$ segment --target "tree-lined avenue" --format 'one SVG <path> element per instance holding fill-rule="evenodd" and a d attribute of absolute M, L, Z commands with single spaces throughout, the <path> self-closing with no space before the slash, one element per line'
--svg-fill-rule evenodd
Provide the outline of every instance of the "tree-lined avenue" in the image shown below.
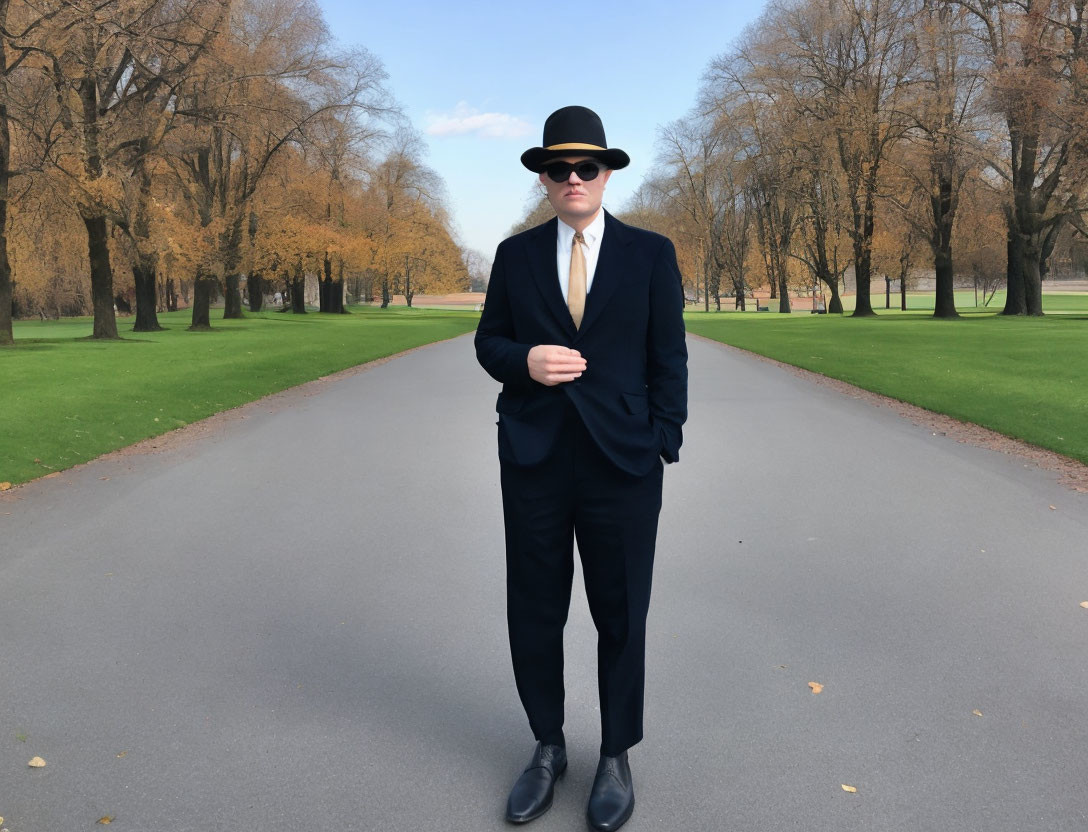
<path fill-rule="evenodd" d="M 475 365 L 469 336 L 415 351 L 362 373 L 250 405 L 220 429 L 160 454 L 106 458 L 0 496 L 0 726 L 0 813 L 13 831 L 88 828 L 107 814 L 122 828 L 176 832 L 284 828 L 383 830 L 434 828 L 501 830 L 505 793 L 532 746 L 509 671 L 492 381 Z M 639 804 L 631 830 L 684 829 L 1081 830 L 1086 822 L 1088 668 L 1082 660 L 1088 597 L 1086 495 L 1062 489 L 1053 476 L 1009 457 L 953 442 L 863 402 L 834 393 L 722 346 L 691 338 L 692 402 L 681 464 L 668 468 L 650 622 L 646 742 L 631 753 Z M 580 829 L 598 744 L 593 630 L 581 590 L 576 588 L 567 640 L 569 772 L 539 830 Z"/>

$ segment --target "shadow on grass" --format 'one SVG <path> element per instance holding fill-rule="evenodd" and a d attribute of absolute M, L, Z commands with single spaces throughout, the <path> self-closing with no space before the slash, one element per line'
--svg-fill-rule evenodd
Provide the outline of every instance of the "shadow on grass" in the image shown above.
<path fill-rule="evenodd" d="M 76 339 L 66 338 L 57 338 L 55 339 L 16 339 L 12 344 L 0 349 L 0 355 L 3 355 L 3 349 L 27 351 L 55 349 L 60 344 L 69 343 Z"/>
<path fill-rule="evenodd" d="M 107 339 L 101 339 L 90 336 L 84 336 L 75 338 L 63 339 L 49 339 L 59 343 L 74 343 L 78 342 L 100 344 L 144 343 L 156 343 L 154 340 L 145 338 L 122 337 Z"/>

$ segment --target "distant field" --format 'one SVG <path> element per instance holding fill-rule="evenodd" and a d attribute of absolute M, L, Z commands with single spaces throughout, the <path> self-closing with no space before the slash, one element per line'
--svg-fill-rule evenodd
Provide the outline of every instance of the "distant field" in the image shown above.
<path fill-rule="evenodd" d="M 936 320 L 924 313 L 886 312 L 875 318 L 854 319 L 848 316 L 710 313 L 690 312 L 685 315 L 689 331 L 861 386 L 860 387 L 981 425 L 1088 463 L 1088 314 L 1027 318 L 1007 318 L 990 313 L 967 314 L 961 321 Z"/>
<path fill-rule="evenodd" d="M 1088 293 L 1044 292 L 1043 299 L 1044 312 L 1054 314 L 1083 313 L 1088 315 Z M 957 310 L 961 313 L 982 312 L 999 312 L 1005 305 L 1005 290 L 998 290 L 988 304 L 984 305 L 984 298 L 981 292 L 978 299 L 979 305 L 975 306 L 975 293 L 971 290 L 957 290 L 955 294 Z M 934 293 L 907 292 L 907 311 L 933 311 L 935 303 Z M 872 306 L 878 314 L 885 312 L 900 312 L 900 295 L 896 292 L 891 295 L 891 310 L 885 309 L 885 294 L 881 292 L 871 297 Z M 793 314 L 811 314 L 811 299 L 805 298 L 799 302 L 793 301 Z M 856 296 L 850 295 L 843 298 L 844 309 L 848 312 L 854 311 Z M 722 311 L 733 311 L 734 300 L 722 298 Z M 777 299 L 766 302 L 771 312 L 777 313 L 779 303 Z M 748 311 L 755 311 L 754 301 L 748 300 Z"/>
<path fill-rule="evenodd" d="M 471 312 L 364 308 L 352 308 L 353 314 L 340 316 L 263 312 L 232 321 L 213 320 L 213 332 L 188 333 L 189 312 L 159 315 L 166 332 L 131 333 L 132 317 L 118 320 L 123 341 L 90 341 L 91 318 L 15 323 L 16 346 L 0 348 L 0 398 L 5 425 L 0 437 L 0 482 L 18 483 L 67 467 L 261 397 L 346 368 L 475 329 L 479 315 Z"/>

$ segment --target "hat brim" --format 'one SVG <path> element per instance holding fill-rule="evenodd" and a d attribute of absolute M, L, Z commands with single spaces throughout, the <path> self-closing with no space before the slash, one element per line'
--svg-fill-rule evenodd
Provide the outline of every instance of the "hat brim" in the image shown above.
<path fill-rule="evenodd" d="M 534 147 L 524 152 L 521 157 L 522 164 L 531 171 L 535 173 L 542 173 L 547 163 L 557 158 L 568 156 L 585 156 L 598 159 L 604 163 L 609 169 L 620 169 L 626 167 L 630 162 L 628 154 L 617 148 L 599 149 L 550 149 L 542 147 Z"/>

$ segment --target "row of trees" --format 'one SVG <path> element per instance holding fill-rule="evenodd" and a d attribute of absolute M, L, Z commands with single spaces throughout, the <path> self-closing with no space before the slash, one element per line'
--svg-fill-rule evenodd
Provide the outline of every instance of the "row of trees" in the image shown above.
<path fill-rule="evenodd" d="M 774 0 L 736 46 L 708 66 L 693 114 L 663 130 L 658 174 L 643 183 L 625 214 L 635 223 L 660 229 L 677 240 L 684 267 L 707 299 L 720 297 L 723 282 L 741 301 L 754 283 L 768 282 L 788 312 L 788 285 L 823 283 L 830 295 L 829 311 L 841 311 L 840 292 L 846 270 L 853 270 L 857 294 L 855 315 L 871 315 L 870 281 L 877 270 L 904 279 L 921 250 L 936 277 L 936 316 L 955 317 L 953 274 L 1000 275 L 1007 289 L 1005 313 L 1042 315 L 1041 284 L 1057 250 L 1083 251 L 1088 163 L 1088 47 L 1082 0 Z"/>
<path fill-rule="evenodd" d="M 157 310 L 176 307 L 179 290 L 191 300 L 193 330 L 209 326 L 211 299 L 222 293 L 225 317 L 241 317 L 243 280 L 251 308 L 259 308 L 268 287 L 280 289 L 300 313 L 306 273 L 319 276 L 321 311 L 342 312 L 346 283 L 362 296 L 420 292 L 466 289 L 469 279 L 465 256 L 452 235 L 440 178 L 422 162 L 423 146 L 396 110 L 380 63 L 364 49 L 337 50 L 314 0 L 0 0 L 0 343 L 11 343 L 13 300 L 23 311 L 71 312 L 89 292 L 95 338 L 117 338 L 114 304 L 119 292 L 131 288 L 136 308 L 135 330 L 158 329 Z"/>

